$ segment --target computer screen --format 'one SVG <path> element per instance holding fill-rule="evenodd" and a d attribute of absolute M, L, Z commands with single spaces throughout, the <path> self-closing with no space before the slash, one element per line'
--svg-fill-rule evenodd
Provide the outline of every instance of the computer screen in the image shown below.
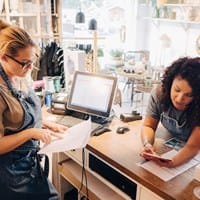
<path fill-rule="evenodd" d="M 67 105 L 67 109 L 73 110 L 92 115 L 92 116 L 109 117 L 114 97 L 117 83 L 117 78 L 112 76 L 85 72 L 76 71 L 73 79 L 72 86 L 70 91 L 69 98 Z"/>

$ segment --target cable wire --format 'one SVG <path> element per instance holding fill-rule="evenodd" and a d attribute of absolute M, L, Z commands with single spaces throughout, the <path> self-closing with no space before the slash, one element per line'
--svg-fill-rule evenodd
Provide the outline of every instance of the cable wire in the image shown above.
<path fill-rule="evenodd" d="M 85 181 L 86 195 L 86 199 L 89 199 L 88 184 L 87 179 L 87 175 L 85 167 L 85 148 L 83 148 L 82 151 L 82 170 L 81 181 L 81 185 L 79 189 L 78 193 L 81 194 L 81 191 L 83 187 L 84 183 L 84 179 L 85 177 Z"/>

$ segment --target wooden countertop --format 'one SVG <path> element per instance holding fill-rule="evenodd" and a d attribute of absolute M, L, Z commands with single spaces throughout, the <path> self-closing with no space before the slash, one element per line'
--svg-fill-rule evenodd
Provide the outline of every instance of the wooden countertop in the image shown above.
<path fill-rule="evenodd" d="M 193 190 L 195 186 L 200 185 L 200 182 L 193 179 L 194 173 L 194 168 L 193 168 L 167 182 L 165 182 L 159 178 L 142 168 L 137 164 L 144 160 L 139 156 L 142 146 L 140 140 L 140 133 L 141 121 L 137 121 L 129 123 L 130 131 L 124 134 L 116 134 L 116 128 L 122 123 L 117 120 L 113 120 L 111 126 L 113 131 L 104 134 L 97 137 L 91 137 L 87 146 L 87 149 L 95 154 L 107 162 L 138 183 L 144 186 L 161 197 L 166 200 L 187 200 L 192 199 L 193 195 Z M 158 138 L 161 134 L 163 130 L 162 127 L 158 132 Z M 158 141 L 158 146 L 160 145 Z"/>

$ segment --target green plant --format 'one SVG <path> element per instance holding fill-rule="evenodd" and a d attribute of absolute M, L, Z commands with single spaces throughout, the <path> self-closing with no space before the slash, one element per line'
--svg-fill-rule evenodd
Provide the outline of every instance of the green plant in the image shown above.
<path fill-rule="evenodd" d="M 98 57 L 103 57 L 104 55 L 103 49 L 101 48 L 99 48 L 97 54 Z"/>
<path fill-rule="evenodd" d="M 123 51 L 118 49 L 113 49 L 110 51 L 110 55 L 113 57 L 122 57 L 123 53 Z"/>

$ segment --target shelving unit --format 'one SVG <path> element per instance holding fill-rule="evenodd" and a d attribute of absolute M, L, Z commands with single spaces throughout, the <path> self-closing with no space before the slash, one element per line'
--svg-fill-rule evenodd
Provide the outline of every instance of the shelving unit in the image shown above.
<path fill-rule="evenodd" d="M 177 23 L 181 24 L 184 28 L 186 30 L 192 25 L 200 25 L 200 17 L 198 13 L 199 10 L 200 12 L 200 5 L 198 4 L 188 4 L 182 3 L 184 4 L 164 4 L 160 9 L 159 13 L 162 12 L 160 11 L 165 12 L 166 17 L 161 16 L 159 17 L 155 17 L 147 18 L 145 19 L 150 19 L 157 25 L 161 22 Z M 177 14 L 179 11 L 179 17 Z M 164 11 L 164 9 L 168 9 L 166 10 Z"/>
<path fill-rule="evenodd" d="M 120 200 L 124 200 L 124 198 L 122 197 L 97 178 L 89 172 L 85 172 L 87 173 L 88 184 L 88 188 L 89 198 L 95 200 L 101 199 Z M 62 176 L 72 184 L 73 184 L 73 186 L 77 188 L 81 188 L 81 175 L 82 171 L 81 166 L 80 166 L 73 161 L 71 160 L 70 160 L 66 162 L 61 166 L 59 168 L 60 175 Z M 81 192 L 85 195 L 86 195 L 86 188 L 85 183 L 84 185 Z"/>
<path fill-rule="evenodd" d="M 58 158 L 57 162 L 59 163 L 57 167 L 57 170 L 59 175 L 54 180 L 54 184 L 61 195 L 61 199 L 65 198 L 64 197 L 64 194 L 70 190 L 72 186 L 80 190 L 79 195 L 81 195 L 86 196 L 88 192 L 89 199 L 96 200 L 104 199 L 115 200 L 127 200 L 131 199 L 130 197 L 121 191 L 116 187 L 110 183 L 100 176 L 90 170 L 89 169 L 87 163 L 88 163 L 87 158 L 88 153 L 85 153 L 85 171 L 87 178 L 87 186 L 85 180 L 85 176 L 82 181 L 82 173 L 83 173 L 82 169 L 83 165 L 82 160 L 83 158 L 82 149 L 78 149 L 70 151 L 64 152 L 58 154 Z"/>
<path fill-rule="evenodd" d="M 200 4 L 187 4 L 183 3 L 185 4 L 164 4 L 164 7 L 174 10 L 175 12 L 179 10 L 181 15 L 180 17 L 176 16 L 176 13 L 175 16 L 176 19 L 173 19 L 178 22 L 180 22 L 178 21 L 190 24 L 200 24 L 200 18 L 199 14 L 200 8 Z"/>
<path fill-rule="evenodd" d="M 2 11 L 0 14 L 0 18 L 3 19 L 12 24 L 18 25 L 28 31 L 31 35 L 34 38 L 39 42 L 46 39 L 48 40 L 51 39 L 51 40 L 58 39 L 60 38 L 61 28 L 61 24 L 59 11 L 61 11 L 60 6 L 61 8 L 61 2 L 60 0 L 56 1 L 42 0 L 3 0 L 3 6 Z"/>

